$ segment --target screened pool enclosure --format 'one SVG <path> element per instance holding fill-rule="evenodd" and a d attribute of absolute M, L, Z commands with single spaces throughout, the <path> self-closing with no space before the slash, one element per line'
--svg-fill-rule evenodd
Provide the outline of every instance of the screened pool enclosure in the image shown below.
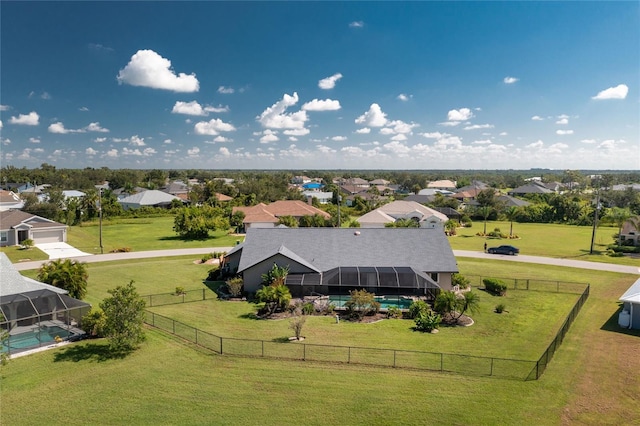
<path fill-rule="evenodd" d="M 395 295 L 418 296 L 434 299 L 440 289 L 437 283 L 427 274 L 409 267 L 338 267 L 322 273 L 288 274 L 285 283 L 290 289 L 293 295 L 298 297 L 317 294 L 330 295 L 345 295 L 354 289 L 364 289 L 377 295 Z"/>
<path fill-rule="evenodd" d="M 0 253 L 0 273 L 2 277 L 2 282 L 0 286 L 0 311 L 3 317 L 0 326 L 3 332 L 7 332 L 2 341 L 1 351 L 13 354 L 27 350 L 50 345 L 63 340 L 72 339 L 83 332 L 80 328 L 81 318 L 90 311 L 91 306 L 85 302 L 69 297 L 66 291 L 22 276 L 13 266 L 4 253 Z"/>

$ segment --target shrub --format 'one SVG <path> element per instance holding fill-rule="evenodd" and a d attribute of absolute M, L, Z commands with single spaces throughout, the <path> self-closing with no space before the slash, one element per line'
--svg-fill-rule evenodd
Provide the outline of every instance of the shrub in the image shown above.
<path fill-rule="evenodd" d="M 428 312 L 421 312 L 414 320 L 416 325 L 416 329 L 420 331 L 428 332 L 432 332 L 433 330 L 438 329 L 442 319 L 441 315 L 438 314 L 431 310 L 426 311 Z"/>
<path fill-rule="evenodd" d="M 270 315 L 278 311 L 282 311 L 286 310 L 291 299 L 291 294 L 289 288 L 283 284 L 278 284 L 276 285 L 265 285 L 256 292 L 255 297 L 257 302 L 264 302 L 264 307 L 260 311 L 261 314 Z"/>
<path fill-rule="evenodd" d="M 216 258 L 215 253 L 210 253 L 203 255 L 203 257 L 201 259 L 201 263 L 205 263 L 209 260 L 215 258 Z"/>
<path fill-rule="evenodd" d="M 469 216 L 465 215 L 463 215 L 460 220 L 461 225 L 466 228 L 471 228 L 473 224 L 472 221 Z"/>
<path fill-rule="evenodd" d="M 301 314 L 300 310 L 296 309 L 294 317 L 290 321 L 290 328 L 294 331 L 296 340 L 301 340 L 301 332 L 304 325 L 306 321 L 306 317 Z"/>
<path fill-rule="evenodd" d="M 387 318 L 398 319 L 402 318 L 402 310 L 398 307 L 392 306 L 388 308 L 387 313 Z"/>
<path fill-rule="evenodd" d="M 428 303 L 422 300 L 417 300 L 413 302 L 412 303 L 409 308 L 409 316 L 412 320 L 413 319 L 417 318 L 420 314 L 424 312 L 428 312 L 430 309 Z"/>
<path fill-rule="evenodd" d="M 237 297 L 241 296 L 243 287 L 243 278 L 241 277 L 235 277 L 226 281 L 226 285 L 227 289 L 231 295 L 233 297 Z"/>
<path fill-rule="evenodd" d="M 350 291 L 350 299 L 345 303 L 345 307 L 349 316 L 349 317 L 360 320 L 365 316 L 374 314 L 378 312 L 380 308 L 380 303 L 375 300 L 375 294 L 367 292 L 367 291 L 363 289 L 361 290 L 354 290 Z"/>
<path fill-rule="evenodd" d="M 315 311 L 314 304 L 310 302 L 306 302 L 302 304 L 301 311 L 303 315 L 312 315 L 314 312 Z"/>
<path fill-rule="evenodd" d="M 22 247 L 26 249 L 29 249 L 34 246 L 35 242 L 31 239 L 26 239 L 21 242 Z"/>
<path fill-rule="evenodd" d="M 452 275 L 452 286 L 458 286 L 460 290 L 465 289 L 466 289 L 470 287 L 470 280 L 463 275 L 459 273 L 455 273 L 453 274 Z"/>
<path fill-rule="evenodd" d="M 209 270 L 208 275 L 206 279 L 206 281 L 217 281 L 219 280 L 221 275 L 221 271 L 219 267 L 217 266 Z"/>
<path fill-rule="evenodd" d="M 117 248 L 110 251 L 110 253 L 122 253 L 131 252 L 131 248 L 129 247 L 120 247 L 122 248 Z"/>
<path fill-rule="evenodd" d="M 90 337 L 104 337 L 104 328 L 106 321 L 106 317 L 103 311 L 100 309 L 93 308 L 90 312 L 85 315 L 81 320 L 82 328 Z"/>
<path fill-rule="evenodd" d="M 180 286 L 177 286 L 175 289 L 175 295 L 182 295 L 186 293 L 184 287 Z"/>
<path fill-rule="evenodd" d="M 506 294 L 507 288 L 506 284 L 500 280 L 496 279 L 488 278 L 484 278 L 483 282 L 486 291 L 491 294 L 498 296 L 503 296 Z"/>
<path fill-rule="evenodd" d="M 498 304 L 495 308 L 495 312 L 500 314 L 504 312 L 505 310 L 505 304 Z"/>

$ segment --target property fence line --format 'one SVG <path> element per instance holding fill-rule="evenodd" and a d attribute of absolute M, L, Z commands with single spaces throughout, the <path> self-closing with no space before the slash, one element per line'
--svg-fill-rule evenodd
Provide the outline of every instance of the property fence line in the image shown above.
<path fill-rule="evenodd" d="M 483 279 L 491 278 L 501 280 L 509 289 L 550 292 L 563 293 L 579 294 L 583 292 L 588 284 L 577 282 L 554 280 L 547 280 L 527 278 L 499 277 L 493 276 L 471 275 L 463 275 L 469 280 L 472 287 L 484 287 Z"/>
<path fill-rule="evenodd" d="M 225 355 L 322 362 L 368 365 L 444 372 L 465 375 L 486 376 L 522 380 L 539 380 L 589 296 L 590 284 L 574 282 L 530 279 L 498 278 L 516 290 L 522 290 L 581 294 L 564 321 L 556 335 L 542 355 L 536 361 L 445 353 L 362 347 L 311 344 L 299 342 L 281 342 L 251 339 L 221 337 L 156 313 L 146 310 L 145 323 L 221 355 Z M 172 293 L 143 296 L 148 307 L 207 300 L 207 289 L 186 291 L 179 295 Z M 470 279 L 472 286 L 481 286 L 483 276 L 465 276 Z"/>
<path fill-rule="evenodd" d="M 562 343 L 564 338 L 580 311 L 582 307 L 589 297 L 590 290 L 590 286 L 587 284 L 586 288 L 584 288 L 583 292 L 567 316 L 555 337 L 541 356 L 536 363 L 536 367 L 531 372 L 527 379 L 539 379 L 546 369 L 553 356 Z"/>
<path fill-rule="evenodd" d="M 324 345 L 295 342 L 284 343 L 264 340 L 221 337 L 196 328 L 175 320 L 150 311 L 146 311 L 145 323 L 221 355 L 239 356 L 263 358 L 376 366 L 452 373 L 465 375 L 488 376 L 510 379 L 527 380 L 531 370 L 536 368 L 536 361 L 476 356 L 461 354 L 442 353 L 367 347 Z"/>
<path fill-rule="evenodd" d="M 145 301 L 147 307 L 152 307 L 175 304 L 199 301 L 215 298 L 213 292 L 208 289 L 204 288 L 202 289 L 189 290 L 179 293 L 168 293 L 156 294 L 140 296 L 141 299 Z M 207 293 L 209 293 L 209 297 L 207 297 Z"/>

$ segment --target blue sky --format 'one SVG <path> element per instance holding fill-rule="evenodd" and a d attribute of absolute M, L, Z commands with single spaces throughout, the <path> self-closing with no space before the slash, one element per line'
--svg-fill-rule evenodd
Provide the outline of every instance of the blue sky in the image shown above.
<path fill-rule="evenodd" d="M 634 2 L 230 2 L 1 2 L 0 106 L 2 165 L 38 167 L 44 162 L 58 167 L 266 169 L 640 169 L 640 3 Z"/>

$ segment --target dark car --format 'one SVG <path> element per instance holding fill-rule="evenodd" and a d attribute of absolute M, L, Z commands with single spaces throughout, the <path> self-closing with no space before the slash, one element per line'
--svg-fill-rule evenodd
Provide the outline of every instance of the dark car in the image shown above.
<path fill-rule="evenodd" d="M 509 245 L 503 245 L 496 247 L 492 247 L 487 250 L 488 253 L 493 254 L 497 254 L 514 255 L 519 253 L 519 249 L 513 246 Z"/>

